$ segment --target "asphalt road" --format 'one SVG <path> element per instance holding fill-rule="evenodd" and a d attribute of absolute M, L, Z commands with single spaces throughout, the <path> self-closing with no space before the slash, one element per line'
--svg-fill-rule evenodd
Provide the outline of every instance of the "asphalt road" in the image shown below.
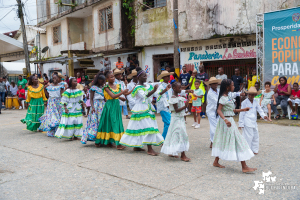
<path fill-rule="evenodd" d="M 70 141 L 65 139 L 49 138 L 45 133 L 29 132 L 19 120 L 25 117 L 26 111 L 8 110 L 1 113 L 0 121 L 0 199 L 127 199 L 243 199 L 300 199 L 300 172 L 299 168 L 300 148 L 300 134 L 299 127 L 291 126 L 283 126 L 263 123 L 259 124 L 260 142 L 260 149 L 259 154 L 246 163 L 250 166 L 258 168 L 257 172 L 250 174 L 243 174 L 240 163 L 234 162 L 220 161 L 227 168 L 221 169 L 212 166 L 213 160 L 209 146 L 209 124 L 207 119 L 201 120 L 201 129 L 195 129 L 191 127 L 193 119 L 188 117 L 187 131 L 189 135 L 190 149 L 186 155 L 192 159 L 189 164 L 162 154 L 156 157 L 149 156 L 144 152 L 133 152 L 131 148 L 127 148 L 123 151 L 109 148 L 95 148 L 93 142 L 83 145 L 78 141 Z M 254 190 L 255 182 L 262 188 L 264 183 L 264 194 L 259 194 L 260 189 Z M 163 124 L 160 116 L 156 116 L 161 132 L 163 129 Z M 261 174 L 269 171 L 273 173 L 266 175 L 264 182 Z M 128 120 L 124 119 L 124 127 L 127 127 Z M 160 151 L 160 147 L 155 147 L 155 151 Z M 270 180 L 275 180 L 275 182 L 266 182 Z"/>

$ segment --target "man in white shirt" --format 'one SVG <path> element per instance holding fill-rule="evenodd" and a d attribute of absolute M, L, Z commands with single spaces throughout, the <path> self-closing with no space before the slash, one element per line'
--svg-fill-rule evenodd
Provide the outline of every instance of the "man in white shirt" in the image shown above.
<path fill-rule="evenodd" d="M 124 72 L 124 69 L 120 70 L 119 69 L 115 69 L 114 72 L 115 80 L 115 84 L 120 84 L 121 86 L 121 90 L 123 90 L 127 89 L 127 88 L 124 82 L 121 80 L 123 72 Z M 128 117 L 128 112 L 127 108 L 125 95 L 121 95 L 119 98 L 121 112 L 121 114 L 123 109 L 123 113 L 126 117 L 126 119 L 130 119 L 129 115 Z"/>
<path fill-rule="evenodd" d="M 105 71 L 111 71 L 111 61 L 107 58 L 109 57 L 105 57 L 104 61 L 100 61 L 100 62 L 104 67 Z"/>
<path fill-rule="evenodd" d="M 224 71 L 223 67 L 219 67 L 218 70 L 218 75 L 217 73 L 216 78 L 222 80 L 227 79 L 227 75 L 223 73 L 225 72 Z M 218 89 L 220 89 L 220 83 L 218 86 Z"/>
<path fill-rule="evenodd" d="M 257 125 L 257 111 L 260 115 L 260 116 L 266 120 L 270 120 L 268 118 L 263 111 L 258 102 L 253 99 L 257 95 L 257 91 L 255 87 L 250 87 L 249 91 L 247 92 L 248 94 L 248 98 L 242 102 L 241 107 L 241 109 L 248 107 L 250 107 L 250 110 L 246 112 L 241 112 L 239 116 L 239 129 L 243 128 L 243 135 L 247 141 L 250 148 L 253 152 L 254 154 L 258 154 L 259 146 L 259 135 Z"/>
<path fill-rule="evenodd" d="M 210 142 L 211 140 L 210 148 L 212 148 L 212 144 L 214 137 L 219 116 L 217 118 L 216 113 L 218 100 L 219 92 L 218 86 L 221 82 L 221 80 L 216 78 L 217 77 L 211 77 L 208 82 L 203 82 L 207 85 L 210 85 L 210 88 L 207 95 L 207 104 L 206 111 L 210 125 Z M 238 96 L 242 96 L 246 95 L 240 92 L 231 92 L 228 94 L 231 98 L 235 98 Z"/>
<path fill-rule="evenodd" d="M 128 79 L 132 79 L 128 85 L 127 84 L 127 89 L 130 91 L 137 85 L 138 81 L 137 72 L 135 68 L 134 70 L 132 70 L 131 74 L 127 76 Z M 135 97 L 134 99 L 130 93 L 128 96 L 127 94 L 127 98 L 130 110 L 132 110 L 133 106 L 134 108 L 135 102 Z"/>

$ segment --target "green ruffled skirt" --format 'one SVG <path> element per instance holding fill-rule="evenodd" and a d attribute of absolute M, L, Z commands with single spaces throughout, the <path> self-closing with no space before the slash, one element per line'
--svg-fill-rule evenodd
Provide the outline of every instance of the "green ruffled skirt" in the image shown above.
<path fill-rule="evenodd" d="M 39 129 L 40 123 L 39 119 L 44 113 L 44 103 L 43 98 L 39 98 L 37 99 L 32 98 L 30 101 L 30 105 L 29 105 L 25 119 L 22 119 L 21 122 L 27 125 L 27 130 L 33 131 L 37 131 L 38 127 Z"/>

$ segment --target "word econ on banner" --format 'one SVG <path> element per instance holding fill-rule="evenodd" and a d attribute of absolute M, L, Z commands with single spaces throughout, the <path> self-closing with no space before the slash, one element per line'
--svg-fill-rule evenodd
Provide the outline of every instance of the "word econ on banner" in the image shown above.
<path fill-rule="evenodd" d="M 270 81 L 273 86 L 279 83 L 279 77 L 284 76 L 288 79 L 288 84 L 292 84 L 295 82 L 300 83 L 300 20 L 300 8 L 294 8 L 290 9 L 267 13 L 264 14 L 264 55 L 264 81 Z"/>

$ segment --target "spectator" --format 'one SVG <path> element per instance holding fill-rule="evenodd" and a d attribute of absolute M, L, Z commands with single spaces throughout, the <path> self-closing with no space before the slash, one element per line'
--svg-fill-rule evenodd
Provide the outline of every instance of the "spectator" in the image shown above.
<path fill-rule="evenodd" d="M 7 88 L 6 85 L 6 83 L 4 82 L 2 77 L 0 77 L 0 115 L 1 113 L 1 109 L 3 104 L 4 106 L 5 96 L 5 92 Z"/>
<path fill-rule="evenodd" d="M 104 61 L 99 62 L 103 65 L 104 65 L 105 72 L 106 71 L 111 71 L 111 61 L 107 58 L 109 57 L 105 57 Z"/>
<path fill-rule="evenodd" d="M 49 81 L 48 76 L 47 76 L 45 77 L 44 78 L 44 84 L 45 86 L 48 85 Z"/>
<path fill-rule="evenodd" d="M 19 75 L 18 79 L 20 80 L 17 82 L 17 86 L 21 85 L 23 89 L 25 89 L 27 82 L 27 80 L 25 79 L 23 79 L 22 75 Z"/>
<path fill-rule="evenodd" d="M 26 99 L 25 95 L 25 91 L 20 84 L 18 87 L 17 93 L 18 101 L 20 106 L 19 109 L 23 109 L 22 102 L 21 101 Z"/>
<path fill-rule="evenodd" d="M 274 93 L 278 93 L 278 95 L 276 99 L 276 104 L 271 104 L 272 109 L 276 116 L 275 119 L 280 119 L 281 115 L 280 117 L 279 113 L 277 109 L 277 107 L 280 103 L 281 109 L 282 109 L 284 113 L 282 117 L 284 119 L 285 119 L 287 114 L 287 109 L 288 103 L 287 101 L 291 94 L 291 87 L 288 83 L 287 85 L 287 81 L 286 77 L 283 76 L 279 78 L 279 83 L 281 84 L 276 85 L 275 90 L 274 88 Z"/>
<path fill-rule="evenodd" d="M 237 68 L 235 70 L 235 75 L 232 76 L 231 79 L 233 81 L 235 89 L 234 88 L 234 92 L 238 92 L 242 90 L 243 88 L 243 79 L 240 75 L 240 70 L 241 69 Z M 236 99 L 236 109 L 239 109 L 241 102 L 240 96 L 237 96 Z"/>
<path fill-rule="evenodd" d="M 89 80 L 89 77 L 86 75 L 85 74 L 85 72 L 83 70 L 81 73 L 81 76 L 85 76 L 85 78 L 87 80 Z"/>
<path fill-rule="evenodd" d="M 252 75 L 250 76 L 250 80 L 248 80 L 248 87 L 247 87 L 249 91 L 250 87 L 252 87 L 254 86 L 255 88 L 255 83 L 257 82 L 259 78 L 256 74 L 256 70 L 255 67 L 252 71 Z"/>
<path fill-rule="evenodd" d="M 169 72 L 172 72 L 173 74 L 174 75 L 170 75 L 170 79 L 169 83 L 171 83 L 172 80 L 178 80 L 179 78 L 175 72 L 175 68 L 173 67 L 172 67 Z"/>
<path fill-rule="evenodd" d="M 182 72 L 184 73 L 180 74 L 179 80 L 181 84 L 182 87 L 184 87 L 184 89 L 188 89 L 189 85 L 189 81 L 191 76 L 188 72 L 187 74 L 186 67 L 187 66 L 183 66 L 182 68 Z"/>
<path fill-rule="evenodd" d="M 227 79 L 227 75 L 225 74 L 224 73 L 224 68 L 223 67 L 219 67 L 218 70 L 218 74 L 216 76 L 217 79 L 221 79 L 222 80 Z M 220 83 L 218 86 L 218 90 L 220 90 Z"/>
<path fill-rule="evenodd" d="M 118 69 L 122 69 L 124 66 L 123 62 L 121 62 L 121 58 L 119 57 L 118 56 L 118 61 L 116 62 L 116 66 Z"/>
<path fill-rule="evenodd" d="M 291 95 L 288 100 L 289 105 L 292 110 L 291 116 L 292 115 L 297 115 L 298 113 L 298 106 L 300 102 L 300 94 L 299 85 L 296 81 L 293 85 L 293 89 L 291 93 Z M 295 107 L 292 105 L 295 104 Z"/>
<path fill-rule="evenodd" d="M 46 73 L 43 73 L 43 77 L 45 81 L 47 77 L 48 81 L 49 79 Z"/>
<path fill-rule="evenodd" d="M 81 73 L 79 72 L 76 73 L 77 83 L 81 83 L 82 81 Z"/>
<path fill-rule="evenodd" d="M 83 86 L 88 86 L 89 88 L 89 83 L 91 83 L 87 80 L 86 79 L 84 75 L 82 75 L 80 84 Z M 88 89 L 88 88 L 87 87 L 87 89 Z"/>
<path fill-rule="evenodd" d="M 6 85 L 5 95 L 5 99 L 8 95 L 9 97 L 10 89 L 10 84 L 6 77 L 3 77 L 3 81 Z M 5 105 L 5 102 L 4 103 Z"/>
<path fill-rule="evenodd" d="M 202 91 L 204 89 L 203 94 L 204 92 L 204 95 L 202 99 L 202 110 L 200 114 L 201 117 L 203 118 L 207 117 L 204 115 L 206 114 L 207 96 L 208 89 L 206 85 L 203 83 L 209 80 L 208 75 L 204 70 L 204 66 L 202 63 L 199 67 L 199 71 L 201 72 L 196 75 L 196 79 L 201 81 L 201 85 L 203 85 L 201 88 L 202 88 Z M 204 88 L 202 87 L 204 86 Z"/>
<path fill-rule="evenodd" d="M 17 95 L 18 87 L 14 81 L 12 79 L 10 87 L 10 91 L 12 96 L 16 96 Z"/>
<path fill-rule="evenodd" d="M 54 74 L 58 75 L 58 72 L 56 71 L 55 70 L 52 74 L 53 77 Z M 53 83 L 53 79 L 51 78 L 49 82 L 52 83 Z"/>
<path fill-rule="evenodd" d="M 131 66 L 130 64 L 130 71 L 132 71 L 133 69 L 137 69 L 135 68 L 139 66 L 139 62 L 136 58 L 136 55 L 133 55 L 133 58 L 130 62 Z"/>
<path fill-rule="evenodd" d="M 38 79 L 39 83 L 44 85 L 44 79 L 42 78 L 40 74 L 38 74 Z"/>

